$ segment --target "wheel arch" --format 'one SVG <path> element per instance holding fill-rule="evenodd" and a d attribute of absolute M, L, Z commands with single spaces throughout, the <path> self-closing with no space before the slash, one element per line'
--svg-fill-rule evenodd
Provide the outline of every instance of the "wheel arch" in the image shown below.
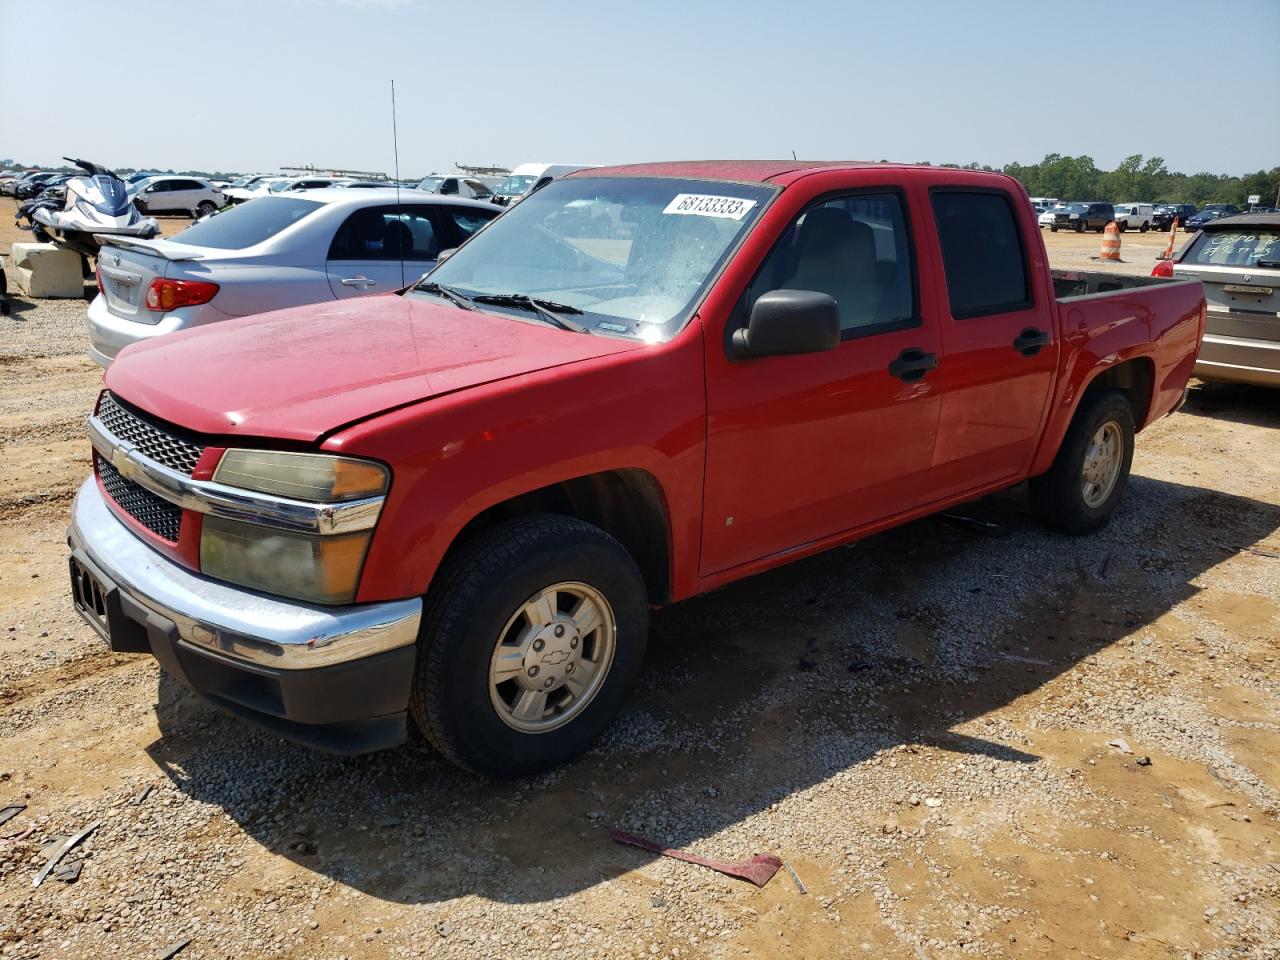
<path fill-rule="evenodd" d="M 529 514 L 550 513 L 573 517 L 598 527 L 617 539 L 636 562 L 644 581 L 649 602 L 657 606 L 670 602 L 673 594 L 670 512 L 661 483 L 651 472 L 638 468 L 619 468 L 589 474 L 549 484 L 511 497 L 488 506 L 465 523 L 447 548 L 439 566 L 443 568 L 457 551 L 479 533 L 497 523 Z"/>

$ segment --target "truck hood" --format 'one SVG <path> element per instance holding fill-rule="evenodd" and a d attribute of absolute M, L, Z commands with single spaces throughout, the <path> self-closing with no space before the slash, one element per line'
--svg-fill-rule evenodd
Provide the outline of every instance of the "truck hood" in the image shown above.
<path fill-rule="evenodd" d="M 344 425 L 396 407 L 518 375 L 642 348 L 637 341 L 567 332 L 540 323 L 456 308 L 427 297 L 379 295 L 326 304 L 303 306 L 238 319 L 160 337 L 127 347 L 104 375 L 107 387 L 130 403 L 166 421 L 209 435 L 266 437 L 312 442 Z"/>

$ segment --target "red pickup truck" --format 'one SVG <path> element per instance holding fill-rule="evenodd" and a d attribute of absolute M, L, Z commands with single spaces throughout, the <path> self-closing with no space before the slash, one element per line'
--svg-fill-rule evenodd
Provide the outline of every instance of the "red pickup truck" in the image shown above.
<path fill-rule="evenodd" d="M 995 174 L 885 164 L 694 161 L 589 170 L 552 183 L 485 227 L 418 283 L 397 294 L 283 310 L 130 346 L 110 369 L 90 423 L 95 472 L 78 494 L 69 535 L 74 603 L 115 650 L 152 653 L 170 674 L 221 707 L 309 744 L 352 753 L 402 742 L 411 720 L 446 757 L 484 775 L 516 775 L 544 768 L 583 750 L 614 717 L 644 657 L 648 610 L 1026 480 L 1036 514 L 1069 534 L 1104 525 L 1124 490 L 1137 430 L 1179 407 L 1201 340 L 1206 304 L 1200 282 L 1051 272 L 1030 203 L 1017 181 Z"/>

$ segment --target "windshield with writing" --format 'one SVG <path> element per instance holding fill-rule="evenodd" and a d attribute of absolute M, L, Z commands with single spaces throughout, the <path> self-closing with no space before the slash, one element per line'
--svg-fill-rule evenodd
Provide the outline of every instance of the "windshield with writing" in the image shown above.
<path fill-rule="evenodd" d="M 693 180 L 623 178 L 570 178 L 553 182 L 496 219 L 430 274 L 430 280 L 468 297 L 504 294 L 525 295 L 582 311 L 574 318 L 593 332 L 639 337 L 652 342 L 665 340 L 678 331 L 732 249 L 749 228 L 775 191 L 766 185 Z"/>

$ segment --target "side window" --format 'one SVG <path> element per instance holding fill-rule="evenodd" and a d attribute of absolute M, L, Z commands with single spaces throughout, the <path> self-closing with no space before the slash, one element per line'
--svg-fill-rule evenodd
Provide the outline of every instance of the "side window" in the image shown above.
<path fill-rule="evenodd" d="M 470 188 L 473 195 L 477 198 L 485 198 L 491 196 L 491 191 L 481 182 L 473 180 L 468 180 L 467 183 Z"/>
<path fill-rule="evenodd" d="M 440 246 L 429 211 L 421 207 L 402 208 L 398 213 L 394 206 L 381 206 L 359 210 L 351 214 L 335 234 L 328 256 L 328 260 L 423 261 L 436 259 Z"/>
<path fill-rule="evenodd" d="M 1030 307 L 1032 303 L 1025 253 L 1010 198 L 1002 192 L 981 192 L 934 190 L 931 196 L 940 242 L 952 315 L 958 319 L 1010 312 Z"/>
<path fill-rule="evenodd" d="M 836 300 L 845 337 L 861 336 L 916 325 L 915 282 L 909 234 L 901 198 L 895 193 L 853 195 L 827 200 L 806 209 L 784 232 L 748 288 L 745 300 L 746 310 L 761 294 L 778 289 L 810 290 L 828 294 Z"/>
<path fill-rule="evenodd" d="M 405 260 L 418 261 L 436 260 L 440 247 L 435 225 L 427 208 L 419 207 L 410 207 L 401 209 L 398 219 L 394 212 L 387 215 L 383 238 L 392 259 L 402 256 Z"/>
<path fill-rule="evenodd" d="M 459 192 L 459 186 L 457 178 L 447 178 L 442 183 L 438 192 L 445 195 L 457 195 Z"/>

